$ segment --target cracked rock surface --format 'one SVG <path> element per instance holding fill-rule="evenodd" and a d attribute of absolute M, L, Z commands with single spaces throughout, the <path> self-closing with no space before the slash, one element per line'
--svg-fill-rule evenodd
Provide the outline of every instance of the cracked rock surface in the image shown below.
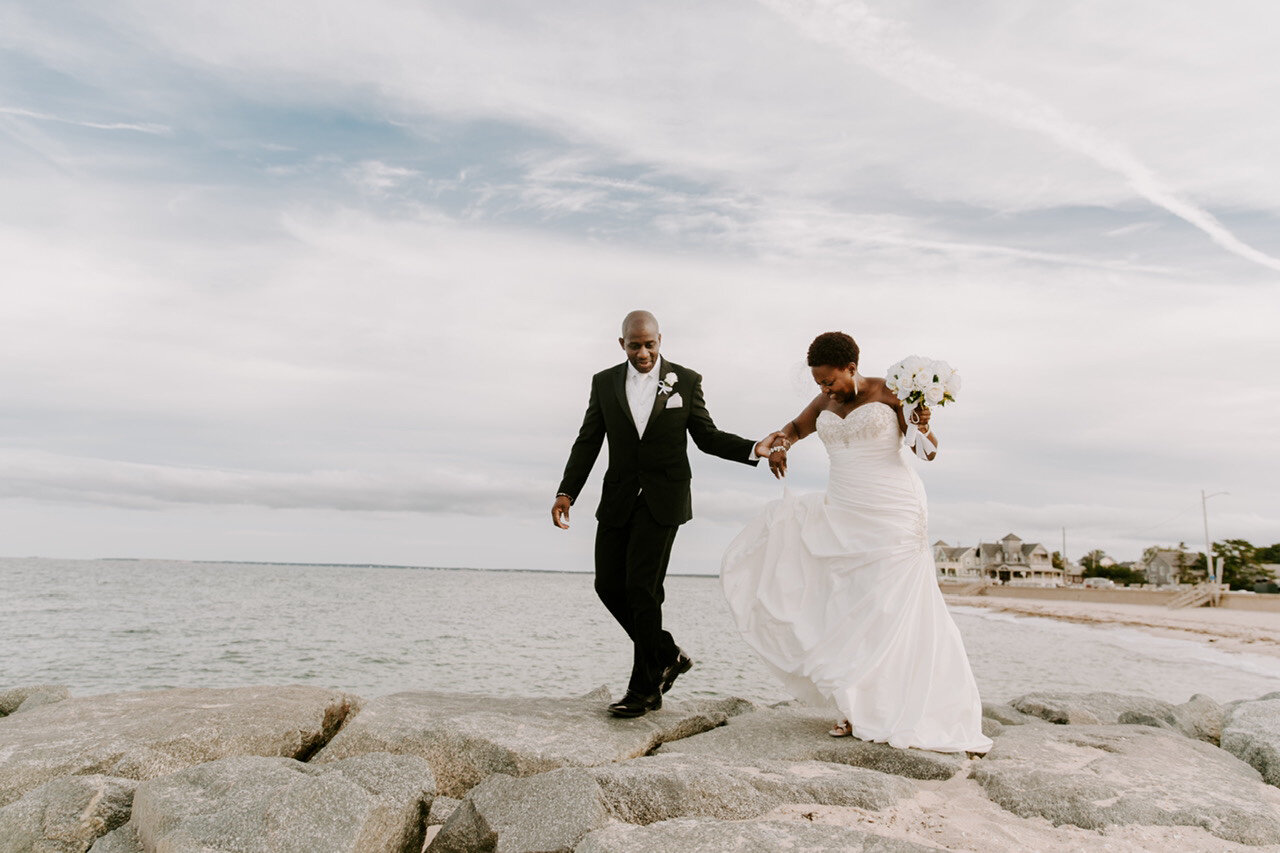
<path fill-rule="evenodd" d="M 807 803 L 848 806 L 878 811 L 915 792 L 915 784 L 903 778 L 868 769 L 817 761 L 772 761 L 765 759 L 741 761 L 696 754 L 671 753 L 640 758 L 587 771 L 600 783 L 612 814 L 627 823 L 646 824 L 682 817 L 713 817 L 732 820 L 759 816 L 782 804 Z"/>
<path fill-rule="evenodd" d="M 498 853 L 569 853 L 587 833 L 608 824 L 609 814 L 601 787 L 586 770 L 579 768 L 563 768 L 521 779 L 502 774 L 493 774 L 471 790 L 445 823 L 427 849 L 427 853 L 472 853 L 477 850 Z"/>
<path fill-rule="evenodd" d="M 1168 730 L 1134 725 L 1108 726 L 1019 726 L 1007 728 L 972 774 L 991 799 L 1007 810 L 1023 817 L 1045 817 L 1056 825 L 1069 824 L 1088 829 L 1124 824 L 1200 826 L 1219 838 L 1247 845 L 1280 844 L 1280 792 L 1262 782 L 1257 771 L 1225 751 Z"/>
<path fill-rule="evenodd" d="M 420 849 L 435 783 L 426 762 L 416 757 L 370 754 L 318 767 L 286 758 L 239 756 L 217 760 L 138 784 L 129 823 L 91 848 L 94 853 L 140 850 L 189 851 L 236 851 L 240 853 L 360 853 Z"/>
<path fill-rule="evenodd" d="M 372 699 L 312 760 L 322 763 L 374 751 L 423 756 L 431 765 L 443 795 L 458 798 L 493 773 L 522 777 L 563 767 L 583 767 L 607 764 L 645 755 L 664 742 L 683 738 L 722 725 L 730 715 L 713 704 L 668 702 L 659 710 L 635 719 L 618 719 L 607 714 L 608 692 L 597 691 L 578 698 L 538 698 L 428 692 L 404 692 Z"/>
<path fill-rule="evenodd" d="M 867 768 L 889 774 L 918 779 L 948 779 L 966 765 L 968 759 L 962 754 L 946 754 L 914 749 L 898 749 L 885 744 L 866 742 L 852 737 L 832 738 L 827 735 L 831 720 L 812 711 L 788 707 L 777 709 L 766 709 L 735 717 L 723 727 L 664 745 L 659 754 L 681 753 L 703 755 L 741 761 L 760 759 L 783 761 L 821 761 Z"/>
<path fill-rule="evenodd" d="M 29 792 L 22 798 L 0 809 L 0 853 L 84 853 L 98 837 L 124 824 L 129 817 L 136 781 L 94 774 L 59 778 L 43 784 Z"/>
<path fill-rule="evenodd" d="M 0 806 L 7 805 L 47 781 L 70 775 L 100 774 L 144 781 L 232 755 L 303 757 L 330 738 L 361 701 L 356 696 L 336 690 L 294 685 L 290 686 L 157 690 L 72 698 L 0 718 Z"/>

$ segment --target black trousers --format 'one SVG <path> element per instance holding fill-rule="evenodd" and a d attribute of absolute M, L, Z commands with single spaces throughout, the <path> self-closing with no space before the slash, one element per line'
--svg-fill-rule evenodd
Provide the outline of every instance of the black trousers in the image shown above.
<path fill-rule="evenodd" d="M 670 633 L 663 629 L 661 608 L 664 598 L 664 579 L 678 526 L 658 524 L 641 496 L 626 524 L 621 526 L 598 525 L 595 544 L 595 589 L 599 597 L 633 642 L 633 664 L 628 689 L 645 694 L 658 693 L 662 670 L 677 658 L 678 648 Z"/>

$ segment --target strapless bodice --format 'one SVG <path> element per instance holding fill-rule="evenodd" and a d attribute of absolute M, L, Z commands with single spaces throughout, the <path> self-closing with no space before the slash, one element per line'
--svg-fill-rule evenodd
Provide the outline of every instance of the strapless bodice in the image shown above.
<path fill-rule="evenodd" d="M 816 427 L 830 458 L 827 498 L 829 503 L 852 507 L 880 506 L 885 509 L 899 507 L 911 520 L 905 527 L 918 531 L 923 517 L 924 492 L 918 477 L 905 459 L 901 435 L 895 410 L 885 403 L 875 402 L 862 405 L 852 410 L 844 418 L 826 409 L 818 415 Z"/>
<path fill-rule="evenodd" d="M 832 453 L 862 445 L 873 444 L 895 452 L 900 444 L 900 436 L 896 415 L 893 409 L 885 403 L 876 402 L 862 405 L 852 410 L 843 418 L 829 410 L 820 411 L 816 423 L 816 430 L 828 452 Z"/>

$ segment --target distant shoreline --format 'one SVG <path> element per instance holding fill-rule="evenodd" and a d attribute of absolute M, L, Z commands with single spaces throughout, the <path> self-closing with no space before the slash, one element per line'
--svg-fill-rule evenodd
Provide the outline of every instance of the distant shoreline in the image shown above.
<path fill-rule="evenodd" d="M 131 562 L 135 563 L 158 562 L 181 563 L 205 565 L 269 566 L 331 568 L 350 568 L 480 572 L 591 575 L 591 570 L 542 569 L 505 567 L 497 568 L 367 563 L 345 563 L 251 560 L 212 560 L 202 559 L 111 557 L 77 558 L 37 557 L 6 557 L 0 559 L 81 560 L 88 562 Z M 719 574 L 669 572 L 667 577 L 680 577 L 718 579 Z"/>
<path fill-rule="evenodd" d="M 96 563 L 176 563 L 198 565 L 261 566 L 308 568 L 342 568 L 477 572 L 573 575 L 592 576 L 593 570 L 546 569 L 507 567 L 486 568 L 480 567 L 365 563 L 344 563 L 255 560 L 220 560 L 156 557 L 55 557 L 32 555 L 19 556 L 0 556 L 0 560 L 33 560 Z M 667 577 L 718 579 L 720 574 L 668 572 Z"/>

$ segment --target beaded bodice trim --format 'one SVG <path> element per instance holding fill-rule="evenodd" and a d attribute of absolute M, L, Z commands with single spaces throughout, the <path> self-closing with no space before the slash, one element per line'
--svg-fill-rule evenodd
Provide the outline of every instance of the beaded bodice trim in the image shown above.
<path fill-rule="evenodd" d="M 856 442 L 885 438 L 898 432 L 897 418 L 893 409 L 886 404 L 877 402 L 858 406 L 843 418 L 828 409 L 819 413 L 816 423 L 816 429 L 825 446 L 830 449 L 847 447 Z"/>

